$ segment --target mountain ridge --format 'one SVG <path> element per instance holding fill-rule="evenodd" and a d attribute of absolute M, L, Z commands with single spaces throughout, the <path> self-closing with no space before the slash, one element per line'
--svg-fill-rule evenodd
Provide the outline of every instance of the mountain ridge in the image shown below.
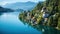
<path fill-rule="evenodd" d="M 5 8 L 17 9 L 20 8 L 18 9 L 28 10 L 33 9 L 37 3 L 33 2 L 29 2 L 31 1 L 27 2 L 18 2 L 10 4 L 7 4 L 2 7 L 6 7 Z"/>

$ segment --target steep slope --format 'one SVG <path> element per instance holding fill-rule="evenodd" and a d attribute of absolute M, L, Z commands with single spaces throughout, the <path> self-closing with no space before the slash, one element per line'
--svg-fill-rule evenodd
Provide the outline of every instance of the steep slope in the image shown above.
<path fill-rule="evenodd" d="M 43 25 L 42 23 L 44 23 L 44 18 L 42 17 L 43 16 L 43 13 L 41 12 L 42 7 L 46 7 L 49 13 L 49 17 L 48 18 L 47 24 L 44 25 L 50 26 L 59 30 L 60 29 L 60 8 L 59 8 L 60 7 L 60 0 L 51 0 L 49 1 L 49 0 L 46 0 L 45 2 L 42 3 L 39 2 L 36 6 L 31 12 L 29 12 L 29 15 L 25 15 L 28 14 L 28 12 L 25 14 L 25 13 L 20 14 L 21 16 L 18 17 L 21 18 L 22 21 L 29 22 L 30 24 L 36 24 L 33 22 L 33 20 L 32 20 L 32 23 L 31 23 L 31 20 L 30 19 L 34 19 L 35 21 L 39 25 L 39 24 L 42 24 Z M 28 17 L 29 19 L 25 18 Z M 30 17 L 32 17 L 30 18 Z M 43 22 L 42 22 L 43 21 Z"/>

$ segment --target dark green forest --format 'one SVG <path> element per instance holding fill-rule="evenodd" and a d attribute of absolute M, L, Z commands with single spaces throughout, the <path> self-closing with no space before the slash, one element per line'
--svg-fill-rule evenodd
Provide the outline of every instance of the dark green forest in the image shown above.
<path fill-rule="evenodd" d="M 60 30 L 60 0 L 47 0 L 41 3 L 40 1 L 36 6 L 36 7 L 35 6 L 33 10 L 30 11 L 28 10 L 28 12 L 25 11 L 19 15 L 19 18 L 22 21 L 28 22 L 28 24 L 33 24 L 33 23 L 31 23 L 31 19 L 33 19 L 34 18 L 36 20 L 36 23 L 39 25 L 40 25 L 42 22 L 41 22 L 43 18 L 42 15 L 43 13 L 41 13 L 41 11 L 43 7 L 46 7 L 47 10 L 48 10 L 49 13 L 48 21 L 47 21 L 48 23 L 45 24 L 44 26 L 47 25 L 47 26 L 50 26 L 55 28 L 57 29 Z M 27 15 L 29 13 L 30 16 L 29 17 Z M 35 23 L 34 25 L 36 25 Z M 34 17 L 32 18 L 32 17 Z M 31 17 L 31 18 L 30 17 Z M 27 19 L 28 18 L 28 19 Z M 24 23 L 25 24 L 25 23 Z"/>

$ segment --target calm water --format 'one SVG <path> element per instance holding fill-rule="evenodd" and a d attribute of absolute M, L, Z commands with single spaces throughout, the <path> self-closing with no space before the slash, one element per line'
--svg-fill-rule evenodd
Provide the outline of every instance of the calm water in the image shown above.
<path fill-rule="evenodd" d="M 1 15 L 0 16 L 0 33 L 3 34 L 60 34 L 60 31 L 55 29 L 51 27 L 39 25 L 34 26 L 30 26 L 26 24 L 27 25 L 22 24 L 24 23 L 18 19 L 19 12 L 12 12 L 10 13 L 4 13 Z"/>
<path fill-rule="evenodd" d="M 18 18 L 19 12 L 12 12 L 10 13 L 4 13 L 1 15 L 0 16 L 0 33 L 3 34 L 1 33 L 6 34 L 42 34 L 42 32 L 35 29 L 27 25 L 24 25 Z"/>

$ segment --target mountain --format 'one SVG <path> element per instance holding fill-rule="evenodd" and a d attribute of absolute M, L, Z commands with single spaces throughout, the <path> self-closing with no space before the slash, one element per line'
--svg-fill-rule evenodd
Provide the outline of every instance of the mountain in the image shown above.
<path fill-rule="evenodd" d="M 17 9 L 13 11 L 19 12 L 23 12 L 25 10 L 21 9 Z"/>
<path fill-rule="evenodd" d="M 28 14 L 28 13 L 26 13 L 24 12 L 24 13 L 22 13 L 19 15 L 19 19 L 22 20 L 24 24 L 26 23 L 26 24 L 29 24 L 30 25 L 30 24 L 32 25 L 33 24 L 33 25 L 36 25 L 37 24 L 37 25 L 44 25 L 45 26 L 53 27 L 53 28 L 60 30 L 60 0 L 51 0 L 49 1 L 49 0 L 44 1 L 43 3 L 40 3 L 40 1 L 32 11 L 31 10 L 29 14 L 30 16 L 28 16 L 28 15 L 26 16 L 26 14 Z M 45 18 L 43 18 L 44 16 L 43 15 L 44 15 L 44 13 L 43 12 L 44 12 L 44 10 L 48 10 L 48 12 L 45 12 L 45 16 L 46 14 L 49 14 L 49 15 L 48 17 L 47 20 Z M 43 7 L 46 7 L 45 9 L 43 9 L 43 12 L 40 11 L 42 10 Z M 35 20 L 36 23 L 33 23 L 33 20 Z M 28 16 L 28 18 L 30 18 L 30 19 L 25 18 Z M 32 21 L 31 19 L 33 19 Z M 29 17 L 32 17 L 32 18 Z M 45 21 L 46 20 L 46 21 Z M 27 23 L 28 22 L 28 23 Z"/>
<path fill-rule="evenodd" d="M 4 8 L 0 6 L 0 14 L 4 13 L 5 12 L 13 12 L 14 10 L 8 8 Z"/>
<path fill-rule="evenodd" d="M 19 2 L 8 4 L 7 4 L 2 7 L 14 9 L 19 9 L 17 8 L 25 10 L 29 10 L 33 9 L 36 5 L 38 3 L 32 2 L 28 1 L 30 2 Z"/>

